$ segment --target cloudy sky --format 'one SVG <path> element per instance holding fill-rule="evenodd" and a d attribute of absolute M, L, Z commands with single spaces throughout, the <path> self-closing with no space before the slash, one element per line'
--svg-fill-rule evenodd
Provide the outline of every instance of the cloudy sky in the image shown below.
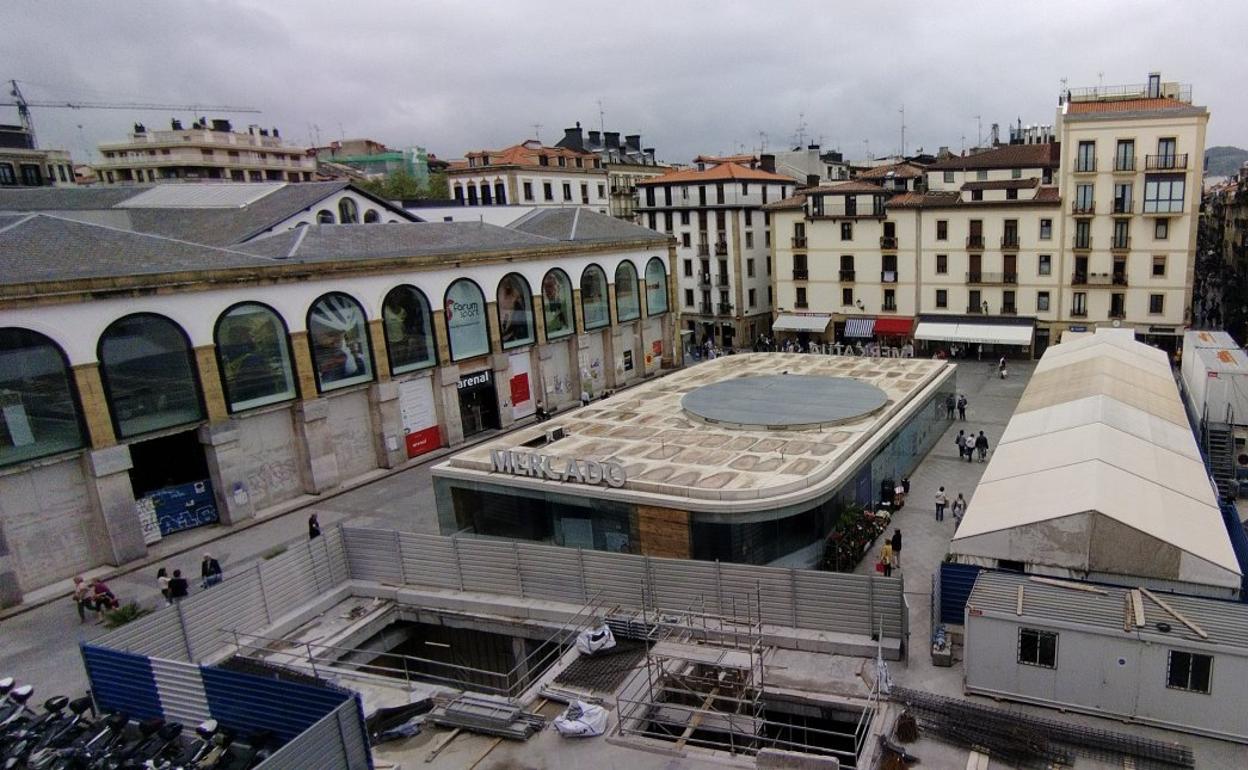
<path fill-rule="evenodd" d="M 28 100 L 244 105 L 262 110 L 262 115 L 234 115 L 234 124 L 276 126 L 293 142 L 367 136 L 395 146 L 422 145 L 443 158 L 461 157 L 466 150 L 507 146 L 535 134 L 553 144 L 574 121 L 597 129 L 601 102 L 607 130 L 641 134 L 663 160 L 686 161 L 696 154 L 757 149 L 764 140 L 770 149 L 793 144 L 800 124 L 807 138 L 856 158 L 899 151 L 904 104 L 907 150 L 971 147 L 993 122 L 1051 123 L 1063 78 L 1072 86 L 1141 83 L 1151 69 L 1193 86 L 1194 101 L 1211 109 L 1208 144 L 1248 145 L 1244 33 L 1248 28 L 1248 2 L 871 2 L 702 2 L 630 0 L 611 3 L 333 0 L 242 0 L 148 1 L 6 0 L 0 10 L 0 79 L 17 78 Z M 41 146 L 68 148 L 79 158 L 101 141 L 122 139 L 136 120 L 164 128 L 172 113 L 44 108 L 32 108 Z M 17 122 L 16 109 L 0 106 L 0 122 Z"/>

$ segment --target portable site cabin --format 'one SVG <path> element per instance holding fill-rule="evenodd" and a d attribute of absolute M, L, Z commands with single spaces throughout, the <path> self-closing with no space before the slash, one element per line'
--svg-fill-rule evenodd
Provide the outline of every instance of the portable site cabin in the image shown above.
<path fill-rule="evenodd" d="M 1226 332 L 1186 332 L 1181 370 L 1190 405 L 1198 422 L 1203 416 L 1212 421 L 1248 427 L 1248 357 Z"/>
<path fill-rule="evenodd" d="M 1000 572 L 982 572 L 977 579 L 965 611 L 965 688 L 967 692 L 1135 721 L 1182 731 L 1248 743 L 1248 697 L 1242 684 L 1248 680 L 1248 605 L 1197 597 L 1156 594 L 1173 614 L 1148 595 L 1125 588 L 1076 584 L 1073 588 L 1038 582 L 1029 576 Z M 1189 620 L 1201 633 L 1183 624 Z"/>
<path fill-rule="evenodd" d="M 1043 356 L 984 473 L 949 549 L 955 562 L 1074 579 L 1086 579 L 1222 598 L 1238 597 L 1242 575 L 1207 472 L 1193 437 L 1165 353 L 1134 340 L 1129 331 L 1099 330 L 1096 334 L 1049 348 Z"/>

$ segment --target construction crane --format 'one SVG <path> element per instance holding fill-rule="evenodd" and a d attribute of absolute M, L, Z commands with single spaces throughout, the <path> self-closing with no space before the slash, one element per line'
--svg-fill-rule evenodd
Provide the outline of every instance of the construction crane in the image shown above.
<path fill-rule="evenodd" d="M 30 111 L 31 107 L 82 109 L 109 109 L 151 111 L 179 110 L 193 112 L 260 113 L 256 108 L 222 105 L 187 105 L 148 103 L 67 102 L 63 101 L 30 101 L 25 99 L 16 80 L 10 80 L 10 95 L 14 101 L 0 101 L 0 106 L 17 106 L 21 126 L 30 136 L 32 147 L 37 147 L 33 122 Z"/>

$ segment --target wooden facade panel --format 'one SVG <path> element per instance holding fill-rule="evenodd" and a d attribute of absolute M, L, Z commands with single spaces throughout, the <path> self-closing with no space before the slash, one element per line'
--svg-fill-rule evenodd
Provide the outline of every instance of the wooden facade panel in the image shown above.
<path fill-rule="evenodd" d="M 638 529 L 642 554 L 649 556 L 666 557 L 687 559 L 691 557 L 690 532 L 690 516 L 688 512 L 659 507 L 638 505 L 637 509 Z"/>

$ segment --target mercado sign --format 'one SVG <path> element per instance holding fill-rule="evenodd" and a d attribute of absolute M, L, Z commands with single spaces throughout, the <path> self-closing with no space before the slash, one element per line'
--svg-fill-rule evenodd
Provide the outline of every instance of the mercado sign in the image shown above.
<path fill-rule="evenodd" d="M 623 466 L 613 462 L 600 462 L 575 458 L 566 459 L 534 453 L 495 449 L 490 451 L 492 471 L 514 475 L 585 484 L 605 484 L 614 488 L 622 487 L 627 482 Z"/>

